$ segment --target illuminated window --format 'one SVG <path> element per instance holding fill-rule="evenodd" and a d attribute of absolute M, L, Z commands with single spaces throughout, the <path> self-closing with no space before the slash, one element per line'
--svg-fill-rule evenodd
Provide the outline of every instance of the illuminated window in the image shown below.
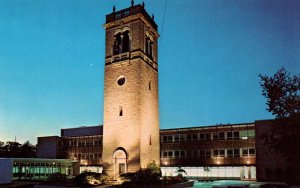
<path fill-rule="evenodd" d="M 244 139 L 242 138 L 246 139 L 247 137 L 247 139 L 251 138 L 255 138 L 255 130 L 251 129 L 252 130 L 246 130 L 240 131 L 240 136 L 239 134 L 240 138 L 241 138 Z"/>

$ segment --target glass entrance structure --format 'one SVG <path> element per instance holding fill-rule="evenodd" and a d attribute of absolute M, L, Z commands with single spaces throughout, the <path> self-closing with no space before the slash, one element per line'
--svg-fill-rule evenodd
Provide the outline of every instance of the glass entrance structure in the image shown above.
<path fill-rule="evenodd" d="M 50 159 L 30 158 L 13 158 L 12 161 L 12 167 L 13 179 L 27 179 L 42 180 L 47 179 L 49 175 L 56 173 L 64 174 L 71 177 L 77 175 L 79 172 L 79 165 L 77 161 L 76 160 L 62 159 Z"/>

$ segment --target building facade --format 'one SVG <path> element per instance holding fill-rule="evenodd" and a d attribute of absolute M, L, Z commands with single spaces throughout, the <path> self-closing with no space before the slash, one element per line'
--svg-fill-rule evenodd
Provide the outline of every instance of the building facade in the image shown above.
<path fill-rule="evenodd" d="M 88 127 L 81 127 L 75 128 L 61 129 L 61 136 L 38 137 L 37 152 L 37 156 L 40 158 L 59 159 L 63 158 L 64 159 L 78 160 L 80 164 L 80 171 L 90 170 L 96 172 L 102 172 L 102 165 L 103 137 L 103 126 L 90 126 Z"/>
<path fill-rule="evenodd" d="M 102 154 L 103 166 L 107 173 L 116 178 L 121 174 L 127 172 L 135 172 L 141 168 L 145 168 L 150 162 L 154 162 L 159 165 L 159 128 L 158 105 L 158 73 L 157 50 L 157 40 L 159 36 L 157 32 L 157 26 L 153 19 L 148 14 L 142 5 L 132 5 L 133 6 L 116 12 L 114 8 L 112 13 L 107 15 L 105 27 L 106 35 L 106 47 L 104 93 L 103 152 Z"/>
<path fill-rule="evenodd" d="M 256 173 L 255 123 L 247 123 L 245 124 L 235 124 L 185 128 L 171 129 L 160 130 L 159 136 L 160 138 L 160 164 L 162 169 L 163 175 L 175 175 L 175 171 L 177 167 L 182 167 L 187 171 L 187 175 L 191 177 L 215 179 L 224 178 L 233 179 L 256 179 Z M 96 126 L 94 127 L 84 127 L 68 129 L 61 129 L 61 137 L 54 137 L 58 138 L 59 152 L 55 152 L 58 157 L 80 161 L 81 171 L 88 170 L 100 172 L 104 166 L 103 157 L 103 134 L 102 130 L 103 126 Z M 43 147 L 44 140 L 48 140 L 53 137 L 38 137 L 38 157 L 53 156 L 47 148 Z"/>
<path fill-rule="evenodd" d="M 212 126 L 172 129 L 160 130 L 161 144 L 161 165 L 163 172 L 167 175 L 172 175 L 177 167 L 182 167 L 187 171 L 190 176 L 201 178 L 218 179 L 218 178 L 237 179 L 256 179 L 256 161 L 255 138 L 255 123 L 248 123 L 246 124 L 235 124 Z"/>

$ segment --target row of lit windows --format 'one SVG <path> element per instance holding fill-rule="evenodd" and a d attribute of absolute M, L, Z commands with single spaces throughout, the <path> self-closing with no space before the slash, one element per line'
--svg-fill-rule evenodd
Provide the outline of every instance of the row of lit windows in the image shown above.
<path fill-rule="evenodd" d="M 70 141 L 72 140 L 68 141 L 68 146 L 71 147 L 78 147 L 93 146 L 98 146 L 102 145 L 102 140 L 100 139 L 96 139 L 98 140 L 86 140 Z"/>
<path fill-rule="evenodd" d="M 207 140 L 211 140 L 238 139 L 246 139 L 255 137 L 255 130 L 245 130 L 241 131 L 234 131 L 222 132 L 202 133 L 182 134 L 165 135 L 161 136 L 161 142 L 183 142 L 188 141 Z"/>
<path fill-rule="evenodd" d="M 205 150 L 192 150 L 189 157 L 188 155 L 187 157 L 187 151 L 185 150 L 166 150 L 161 152 L 162 159 L 163 158 L 190 158 L 209 157 L 240 157 L 255 156 L 255 148 L 227 148 L 229 149 L 225 149 Z"/>
<path fill-rule="evenodd" d="M 186 150 L 171 150 L 167 151 L 163 151 L 162 153 L 162 157 L 165 158 L 185 158 L 186 156 Z"/>

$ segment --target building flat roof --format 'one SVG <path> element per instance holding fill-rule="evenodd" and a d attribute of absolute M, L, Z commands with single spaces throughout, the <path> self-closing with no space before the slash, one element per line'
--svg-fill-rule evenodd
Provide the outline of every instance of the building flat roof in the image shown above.
<path fill-rule="evenodd" d="M 255 126 L 255 125 L 254 121 L 253 123 L 248 123 L 232 124 L 220 124 L 216 125 L 200 126 L 190 127 L 178 128 L 164 129 L 160 129 L 160 132 L 169 131 L 186 131 L 191 129 L 196 130 L 194 129 L 198 130 L 197 129 L 201 130 L 205 129 L 220 128 L 237 127 L 251 126 Z"/>

